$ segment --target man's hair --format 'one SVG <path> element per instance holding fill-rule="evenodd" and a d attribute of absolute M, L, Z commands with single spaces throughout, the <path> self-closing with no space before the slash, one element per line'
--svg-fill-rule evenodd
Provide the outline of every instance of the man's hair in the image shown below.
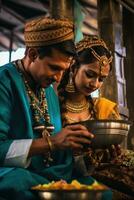
<path fill-rule="evenodd" d="M 56 44 L 54 44 L 47 46 L 38 47 L 34 47 L 32 48 L 36 48 L 39 55 L 39 58 L 44 58 L 46 56 L 51 56 L 52 54 L 52 50 L 55 49 L 59 51 L 68 56 L 75 56 L 76 52 L 75 50 L 75 46 L 73 40 L 67 40 Z M 28 49 L 31 47 L 27 47 L 26 50 L 25 54 L 26 56 Z"/>

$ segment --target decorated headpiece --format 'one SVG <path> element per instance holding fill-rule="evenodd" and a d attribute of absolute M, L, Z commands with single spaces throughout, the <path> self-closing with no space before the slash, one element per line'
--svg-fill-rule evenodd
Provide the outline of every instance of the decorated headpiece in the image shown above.
<path fill-rule="evenodd" d="M 106 55 L 101 56 L 92 48 L 96 46 L 100 46 L 104 47 L 108 52 L 109 50 L 106 44 L 102 39 L 97 36 L 85 36 L 80 42 L 76 44 L 76 49 L 77 53 L 78 53 L 84 50 L 85 49 L 91 49 L 91 52 L 93 55 L 99 62 L 100 67 L 104 66 L 111 63 L 113 58 L 111 55 L 109 59 Z"/>
<path fill-rule="evenodd" d="M 26 23 L 24 33 L 25 42 L 26 46 L 31 47 L 36 47 L 45 46 L 62 42 L 74 38 L 73 25 L 74 27 L 73 22 L 68 19 L 54 19 L 41 17 L 30 21 Z"/>
<path fill-rule="evenodd" d="M 76 44 L 76 48 L 77 52 L 79 52 L 85 49 L 90 48 L 94 46 L 102 46 L 108 50 L 108 48 L 106 44 L 102 39 L 95 35 L 96 36 L 92 35 L 89 35 L 91 36 L 84 36 L 84 37 L 81 41 Z"/>

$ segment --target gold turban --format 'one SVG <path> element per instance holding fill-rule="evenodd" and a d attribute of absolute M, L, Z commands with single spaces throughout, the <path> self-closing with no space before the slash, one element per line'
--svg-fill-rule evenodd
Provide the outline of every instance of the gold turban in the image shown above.
<path fill-rule="evenodd" d="M 74 35 L 73 29 L 74 27 L 73 22 L 68 19 L 54 19 L 41 17 L 30 21 L 26 23 L 24 33 L 25 42 L 26 46 L 31 47 L 36 47 L 45 46 L 62 42 L 66 40 L 73 39 Z"/>

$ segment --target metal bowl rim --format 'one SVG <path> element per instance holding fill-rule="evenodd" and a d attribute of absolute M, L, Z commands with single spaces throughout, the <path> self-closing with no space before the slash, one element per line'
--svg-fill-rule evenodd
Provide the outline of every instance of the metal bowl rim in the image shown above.
<path fill-rule="evenodd" d="M 130 125 L 133 123 L 129 120 L 117 120 L 103 119 L 92 119 L 94 120 L 89 120 L 81 121 L 82 123 L 85 122 L 90 122 L 97 123 L 95 122 L 102 123 L 104 122 L 105 123 L 113 123 L 126 124 Z M 78 123 L 79 123 L 79 122 L 78 121 Z"/>

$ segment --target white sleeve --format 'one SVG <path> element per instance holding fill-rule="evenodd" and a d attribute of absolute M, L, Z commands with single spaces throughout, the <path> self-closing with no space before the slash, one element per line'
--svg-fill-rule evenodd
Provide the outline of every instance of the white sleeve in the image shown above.
<path fill-rule="evenodd" d="M 32 143 L 32 139 L 22 139 L 20 140 L 14 140 L 10 146 L 8 152 L 7 152 L 4 164 L 4 166 L 8 166 L 19 167 L 27 168 L 30 164 L 31 160 L 32 159 L 28 158 L 28 154 Z"/>

